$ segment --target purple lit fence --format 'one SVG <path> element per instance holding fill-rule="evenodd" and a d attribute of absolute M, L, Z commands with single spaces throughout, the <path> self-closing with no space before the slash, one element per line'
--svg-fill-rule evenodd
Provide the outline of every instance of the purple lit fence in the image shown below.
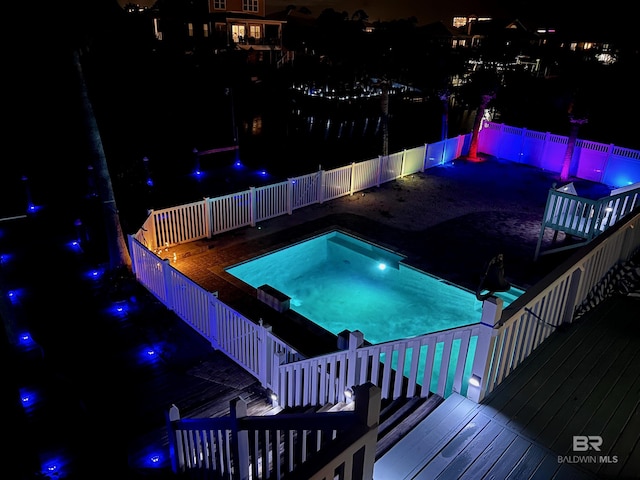
<path fill-rule="evenodd" d="M 538 132 L 485 121 L 479 135 L 479 150 L 483 153 L 504 159 L 537 167 L 547 171 L 558 173 L 561 171 L 568 142 L 568 137 L 547 133 Z M 578 138 L 573 153 L 571 174 L 576 177 L 601 183 L 615 187 L 622 187 L 640 182 L 640 151 L 584 140 Z"/>

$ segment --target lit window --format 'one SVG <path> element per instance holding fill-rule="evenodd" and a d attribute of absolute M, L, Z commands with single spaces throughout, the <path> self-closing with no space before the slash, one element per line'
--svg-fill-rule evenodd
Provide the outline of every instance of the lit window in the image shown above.
<path fill-rule="evenodd" d="M 250 25 L 249 28 L 250 33 L 250 37 L 257 38 L 255 39 L 261 38 L 261 27 L 258 25 Z"/>

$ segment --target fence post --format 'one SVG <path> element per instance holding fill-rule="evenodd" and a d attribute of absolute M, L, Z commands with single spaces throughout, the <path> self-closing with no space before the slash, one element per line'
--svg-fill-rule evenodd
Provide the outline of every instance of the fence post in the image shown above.
<path fill-rule="evenodd" d="M 610 143 L 607 152 L 607 156 L 604 163 L 600 177 L 598 180 L 601 183 L 605 183 L 603 179 L 607 178 L 607 172 L 609 165 L 611 159 L 614 153 L 615 145 Z"/>
<path fill-rule="evenodd" d="M 162 270 L 164 287 L 165 295 L 165 306 L 170 310 L 174 310 L 173 292 L 172 283 L 171 268 L 169 259 L 162 259 Z"/>
<path fill-rule="evenodd" d="M 218 340 L 218 315 L 219 301 L 216 293 L 209 293 L 208 311 L 209 333 L 210 331 L 209 339 L 212 347 L 217 351 L 220 347 Z"/>
<path fill-rule="evenodd" d="M 256 204 L 257 201 L 256 196 L 256 191 L 255 187 L 251 187 L 249 188 L 250 196 L 250 202 L 249 200 L 250 206 L 250 223 L 251 227 L 255 227 L 256 225 L 256 209 L 257 211 Z"/>
<path fill-rule="evenodd" d="M 149 209 L 148 212 L 147 218 L 150 219 L 149 226 L 150 226 L 149 230 L 149 234 L 151 239 L 148 247 L 147 248 L 152 251 L 156 250 L 160 247 L 157 236 L 156 227 L 156 223 L 154 219 L 155 215 L 153 209 Z"/>
<path fill-rule="evenodd" d="M 523 161 L 524 155 L 524 146 L 526 138 L 527 128 L 523 128 L 522 131 L 522 136 L 520 146 L 520 150 L 518 156 L 518 163 L 524 163 Z"/>
<path fill-rule="evenodd" d="M 318 203 L 322 204 L 324 202 L 325 180 L 325 174 L 324 170 L 320 169 L 318 173 L 319 174 L 319 178 L 318 199 Z"/>
<path fill-rule="evenodd" d="M 561 318 L 561 324 L 565 323 L 568 324 L 572 323 L 575 310 L 577 306 L 577 296 L 581 286 L 582 275 L 584 272 L 584 266 L 580 266 L 571 274 L 569 287 L 567 293 L 565 305 L 563 314 Z"/>
<path fill-rule="evenodd" d="M 422 173 L 424 172 L 426 168 L 427 154 L 428 148 L 428 144 L 426 143 L 424 144 L 423 159 L 422 164 L 420 170 L 421 174 Z"/>
<path fill-rule="evenodd" d="M 234 478 L 240 480 L 249 480 L 249 467 L 250 463 L 249 450 L 248 431 L 244 429 L 240 429 L 239 420 L 247 416 L 247 403 L 243 398 L 238 398 L 231 401 L 230 410 L 233 428 L 232 429 L 232 445 L 234 473 Z"/>
<path fill-rule="evenodd" d="M 206 234 L 208 238 L 212 238 L 214 234 L 214 222 L 212 218 L 210 197 L 206 197 L 203 199 L 204 205 L 204 216 L 205 214 L 204 222 L 204 226 Z"/>
<path fill-rule="evenodd" d="M 131 266 L 133 276 L 137 279 L 136 272 L 137 251 L 135 248 L 135 243 L 133 240 L 133 235 L 129 234 L 127 236 L 128 249 L 130 253 L 131 259 L 132 259 Z"/>
<path fill-rule="evenodd" d="M 491 365 L 491 359 L 494 353 L 495 341 L 498 331 L 495 327 L 502 314 L 503 299 L 492 296 L 483 301 L 481 321 L 471 375 L 467 392 L 467 398 L 477 403 L 483 399 L 487 389 L 489 369 Z"/>
<path fill-rule="evenodd" d="M 350 180 L 349 195 L 353 195 L 354 191 L 354 177 L 355 167 L 356 163 L 354 162 L 351 163 L 350 176 Z"/>
<path fill-rule="evenodd" d="M 382 170 L 383 160 L 383 156 L 381 155 L 379 155 L 378 159 L 379 159 L 377 171 L 377 175 L 376 186 L 379 187 L 381 183 Z"/>
<path fill-rule="evenodd" d="M 293 199 L 294 183 L 294 179 L 290 178 L 288 178 L 287 183 L 287 212 L 290 216 L 291 215 L 293 210 Z"/>
<path fill-rule="evenodd" d="M 402 154 L 401 164 L 400 175 L 401 178 L 404 177 L 405 173 L 404 174 L 405 169 L 405 165 L 406 149 L 403 149 Z"/>

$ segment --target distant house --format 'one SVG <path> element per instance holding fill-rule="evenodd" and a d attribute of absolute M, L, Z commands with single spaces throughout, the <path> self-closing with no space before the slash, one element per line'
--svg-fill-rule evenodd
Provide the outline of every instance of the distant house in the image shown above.
<path fill-rule="evenodd" d="M 465 30 L 461 28 L 457 28 L 446 24 L 441 21 L 438 21 L 418 27 L 422 39 L 432 47 L 465 48 L 471 46 L 471 36 L 467 34 Z"/>
<path fill-rule="evenodd" d="M 173 47 L 181 48 L 188 52 L 202 49 L 215 53 L 221 50 L 245 50 L 257 53 L 263 59 L 277 60 L 275 53 L 282 51 L 282 28 L 285 21 L 267 18 L 265 14 L 265 0 L 193 0 L 189 2 L 174 2 L 159 0 L 151 10 L 154 21 L 154 31 L 156 39 Z M 268 55 L 262 54 L 268 51 Z"/>

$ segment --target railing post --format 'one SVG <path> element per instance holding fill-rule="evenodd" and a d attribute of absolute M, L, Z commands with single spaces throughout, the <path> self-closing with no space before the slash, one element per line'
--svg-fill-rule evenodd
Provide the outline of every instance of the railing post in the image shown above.
<path fill-rule="evenodd" d="M 264 324 L 262 318 L 259 320 L 258 333 L 258 365 L 261 366 L 258 378 L 263 386 L 271 384 L 271 381 L 269 371 L 272 369 L 268 368 L 270 364 L 269 359 L 273 359 L 273 351 L 269 349 L 269 345 L 273 345 L 273 342 L 268 342 L 268 333 L 272 332 L 272 328 L 269 324 Z"/>
<path fill-rule="evenodd" d="M 362 332 L 355 330 L 357 331 L 349 332 L 348 343 L 347 366 L 347 388 L 354 387 L 358 382 L 357 374 L 359 371 L 359 363 L 357 357 L 357 349 L 364 343 L 364 336 Z M 347 403 L 351 403 L 352 399 L 346 398 Z"/>
<path fill-rule="evenodd" d="M 249 467 L 250 463 L 249 450 L 248 431 L 240 428 L 238 420 L 247 416 L 247 404 L 245 400 L 240 398 L 231 401 L 230 412 L 233 426 L 232 433 L 232 443 L 234 474 L 233 479 L 246 480 L 250 479 L 249 472 Z"/>
<path fill-rule="evenodd" d="M 181 445 L 178 441 L 175 428 L 174 423 L 180 420 L 180 413 L 178 407 L 173 403 L 167 415 L 167 424 L 169 447 L 170 459 L 172 471 L 176 474 L 179 473 L 182 468 L 181 461 L 179 465 L 179 460 L 184 459 L 184 453 L 182 450 Z"/>
<path fill-rule="evenodd" d="M 361 459 L 361 479 L 373 479 L 376 450 L 381 401 L 381 389 L 370 382 L 367 383 L 356 387 L 355 392 L 356 403 L 355 404 L 355 413 L 362 424 L 368 428 L 374 430 L 367 435 L 368 440 L 364 449 L 364 458 Z"/>
<path fill-rule="evenodd" d="M 572 323 L 575 310 L 578 305 L 577 298 L 578 292 L 580 291 L 582 276 L 584 272 L 584 266 L 581 265 L 571 274 L 570 281 L 568 288 L 564 310 L 561 320 L 561 324 L 568 324 Z"/>
<path fill-rule="evenodd" d="M 467 392 L 467 398 L 477 403 L 483 399 L 487 389 L 489 369 L 491 365 L 491 359 L 494 353 L 495 338 L 499 332 L 495 327 L 502 315 L 503 299 L 493 296 L 483 301 L 481 321 L 471 375 Z"/>
<path fill-rule="evenodd" d="M 287 407 L 287 401 L 281 402 L 281 398 L 285 397 L 284 393 L 280 387 L 280 382 L 279 367 L 286 362 L 285 352 L 273 353 L 272 360 L 271 379 L 271 390 L 273 394 L 271 399 L 273 408 L 280 406 Z"/>

